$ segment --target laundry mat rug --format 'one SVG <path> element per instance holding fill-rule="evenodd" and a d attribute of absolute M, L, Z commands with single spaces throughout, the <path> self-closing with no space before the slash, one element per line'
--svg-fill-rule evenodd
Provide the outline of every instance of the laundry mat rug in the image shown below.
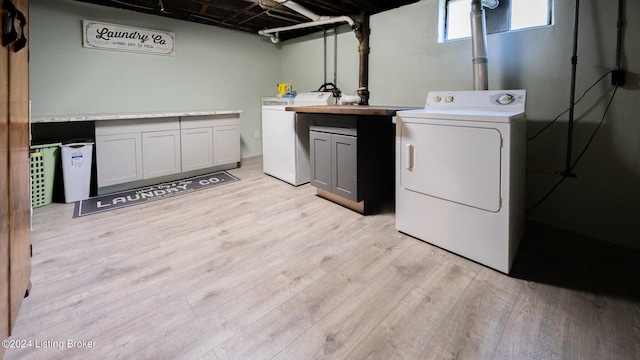
<path fill-rule="evenodd" d="M 222 185 L 241 180 L 225 171 L 219 171 L 210 174 L 164 183 L 147 187 L 130 190 L 94 197 L 76 202 L 73 217 L 75 218 L 143 203 L 184 194 L 199 190 Z"/>

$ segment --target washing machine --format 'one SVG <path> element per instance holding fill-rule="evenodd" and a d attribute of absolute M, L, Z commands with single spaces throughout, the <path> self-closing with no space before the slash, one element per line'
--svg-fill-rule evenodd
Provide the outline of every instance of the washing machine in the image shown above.
<path fill-rule="evenodd" d="M 509 273 L 524 231 L 524 192 L 526 131 L 525 124 L 526 90 L 494 91 L 444 91 L 430 92 L 424 109 L 400 111 L 396 115 L 396 226 L 397 230 L 504 273 Z"/>
<path fill-rule="evenodd" d="M 285 108 L 293 103 L 293 98 L 280 98 L 266 97 L 262 99 L 261 119 L 262 125 L 262 137 L 263 169 L 266 174 L 276 177 L 292 184 L 297 185 L 309 180 L 300 175 L 301 171 L 297 166 L 297 160 L 300 147 L 295 135 L 296 131 L 295 113 L 286 112 Z"/>
<path fill-rule="evenodd" d="M 295 98 L 262 98 L 262 133 L 263 167 L 264 173 L 272 176 L 296 186 L 302 185 L 310 182 L 309 137 L 309 122 L 298 118 L 295 112 L 285 110 L 288 105 L 331 105 L 335 103 L 332 92 L 306 92 L 298 94 Z"/>

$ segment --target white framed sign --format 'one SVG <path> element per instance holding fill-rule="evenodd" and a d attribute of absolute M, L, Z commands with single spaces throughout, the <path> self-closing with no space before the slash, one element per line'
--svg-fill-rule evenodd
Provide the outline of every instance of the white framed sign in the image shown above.
<path fill-rule="evenodd" d="M 113 24 L 99 22 L 88 20 L 83 20 L 83 47 L 88 48 L 120 51 L 135 52 L 162 55 L 175 55 L 175 34 L 170 32 L 145 29 Z"/>

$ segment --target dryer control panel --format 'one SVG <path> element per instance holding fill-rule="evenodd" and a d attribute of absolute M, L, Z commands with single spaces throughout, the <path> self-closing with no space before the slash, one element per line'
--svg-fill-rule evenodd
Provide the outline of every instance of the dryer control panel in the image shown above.
<path fill-rule="evenodd" d="M 441 91 L 429 92 L 425 106 L 425 108 L 434 109 L 480 109 L 496 111 L 505 110 L 524 110 L 525 106 L 526 94 L 526 90 L 484 90 L 482 91 Z"/>

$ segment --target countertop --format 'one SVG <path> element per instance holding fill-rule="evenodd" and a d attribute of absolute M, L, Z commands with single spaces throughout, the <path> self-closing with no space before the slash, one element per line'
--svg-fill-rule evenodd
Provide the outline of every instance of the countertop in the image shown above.
<path fill-rule="evenodd" d="M 124 113 L 99 113 L 77 114 L 36 115 L 32 116 L 31 123 L 47 123 L 68 122 L 91 121 L 125 120 L 130 119 L 145 119 L 158 118 L 181 117 L 198 116 L 239 114 L 243 112 L 240 110 L 205 110 L 201 111 L 183 111 L 161 112 L 146 112 Z"/>
<path fill-rule="evenodd" d="M 376 106 L 362 105 L 292 105 L 285 108 L 288 111 L 294 111 L 300 113 L 310 113 L 333 114 L 360 115 L 387 116 L 395 116 L 396 111 L 418 109 L 413 107 Z"/>

